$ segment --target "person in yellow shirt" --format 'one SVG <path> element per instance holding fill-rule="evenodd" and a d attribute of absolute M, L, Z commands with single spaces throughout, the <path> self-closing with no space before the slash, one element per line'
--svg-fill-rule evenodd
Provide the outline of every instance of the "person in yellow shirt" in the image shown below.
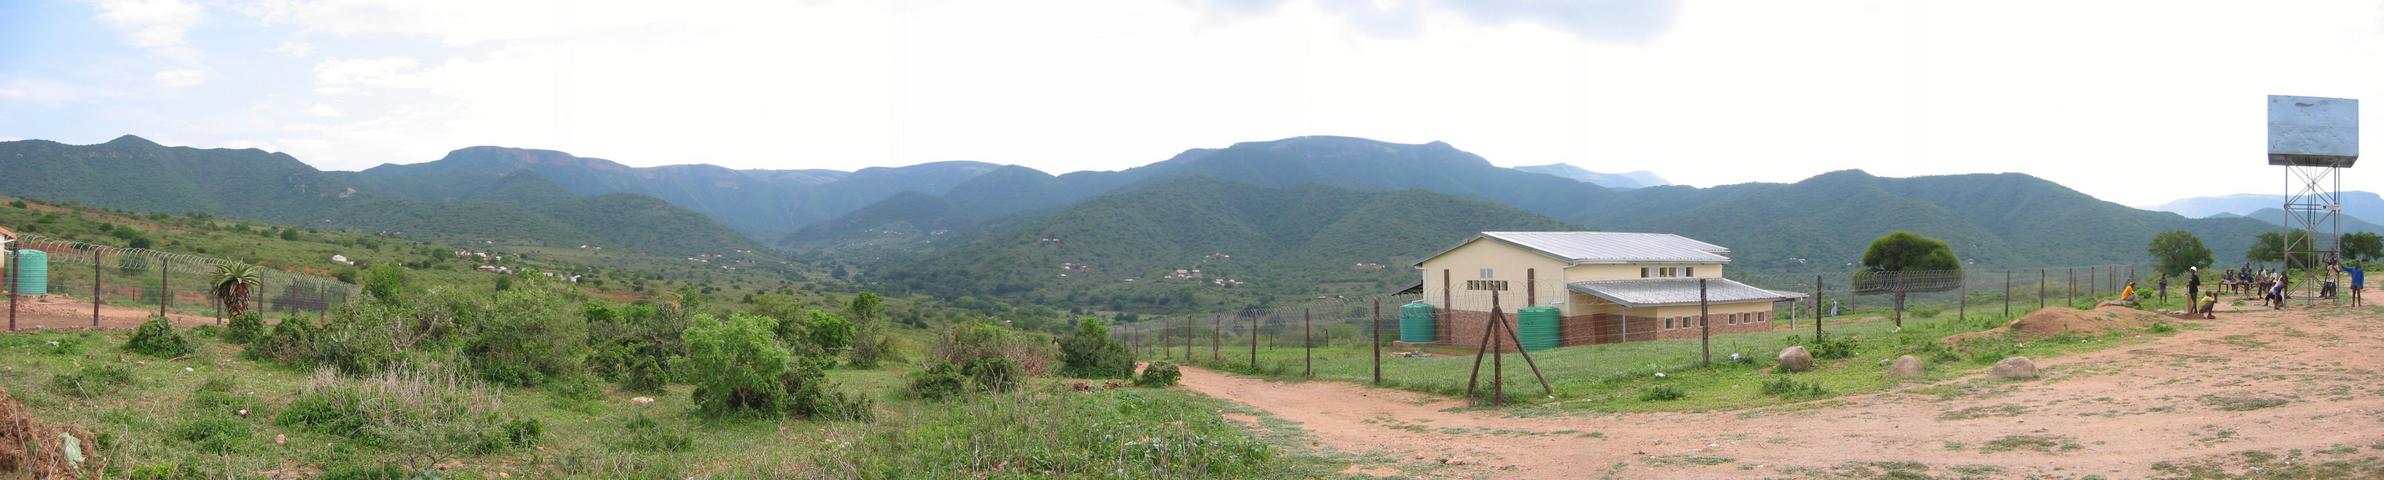
<path fill-rule="evenodd" d="M 2204 315 L 2205 319 L 2214 319 L 2214 310 L 2217 300 L 2214 293 L 2209 293 L 2201 301 L 2199 312 Z"/>

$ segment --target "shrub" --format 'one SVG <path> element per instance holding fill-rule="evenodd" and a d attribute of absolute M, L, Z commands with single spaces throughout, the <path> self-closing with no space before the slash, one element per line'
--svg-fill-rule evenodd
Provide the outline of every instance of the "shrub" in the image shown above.
<path fill-rule="evenodd" d="M 1773 380 L 1765 382 L 1762 386 L 1761 393 L 1765 395 L 1792 398 L 1808 398 L 1825 396 L 1829 393 L 1816 383 L 1798 381 L 1786 376 L 1779 376 Z"/>
<path fill-rule="evenodd" d="M 246 344 L 261 339 L 264 334 L 265 327 L 262 315 L 254 312 L 248 312 L 235 316 L 228 321 L 226 330 L 221 338 L 229 343 Z"/>
<path fill-rule="evenodd" d="M 191 406 L 206 413 L 229 415 L 238 415 L 242 410 L 255 411 L 262 401 L 254 396 L 235 393 L 236 383 L 230 376 L 213 376 L 202 382 L 189 398 Z"/>
<path fill-rule="evenodd" d="M 1133 372 L 1133 353 L 1121 342 L 1109 336 L 1107 328 L 1094 318 L 1081 319 L 1075 334 L 1060 341 L 1064 374 L 1083 378 L 1129 378 Z"/>
<path fill-rule="evenodd" d="M 942 336 L 937 339 L 932 359 L 961 366 L 979 358 L 994 357 L 1006 358 L 1018 366 L 1028 375 L 1047 375 L 1053 373 L 1052 363 L 1055 357 L 1050 342 L 1013 330 L 977 322 L 969 322 L 954 325 Z"/>
<path fill-rule="evenodd" d="M 823 371 L 830 360 L 822 359 L 794 359 L 779 380 L 784 394 L 782 408 L 785 413 L 799 417 L 842 420 L 868 420 L 873 417 L 872 402 L 866 397 L 846 394 L 834 390 Z"/>
<path fill-rule="evenodd" d="M 777 343 L 771 329 L 773 322 L 767 319 L 739 314 L 722 321 L 707 315 L 697 315 L 683 335 L 689 351 L 690 380 L 695 386 L 691 396 L 700 413 L 714 417 L 750 413 L 774 414 L 781 404 L 784 394 L 781 379 L 788 371 L 790 354 Z"/>
<path fill-rule="evenodd" d="M 604 393 L 594 377 L 584 374 L 569 376 L 564 380 L 550 384 L 548 388 L 551 404 L 559 409 L 588 414 L 594 414 L 601 403 Z"/>
<path fill-rule="evenodd" d="M 1671 401 L 1685 398 L 1685 393 L 1679 389 L 1668 385 L 1658 385 L 1642 391 L 1639 400 L 1644 401 L 1652 402 L 1659 401 Z"/>
<path fill-rule="evenodd" d="M 1004 357 L 986 357 L 973 360 L 962 367 L 963 373 L 973 381 L 978 388 L 995 393 L 1003 393 L 1016 390 L 1025 376 L 1023 370 L 1015 363 Z"/>
<path fill-rule="evenodd" d="M 1178 366 L 1172 363 L 1163 361 L 1156 361 L 1148 364 L 1134 382 L 1138 386 L 1163 388 L 1177 385 L 1181 378 L 1181 372 Z"/>
<path fill-rule="evenodd" d="M 911 398 L 931 400 L 940 400 L 959 396 L 969 388 L 969 378 L 962 374 L 959 368 L 947 363 L 942 363 L 910 374 L 910 381 L 907 391 Z"/>
<path fill-rule="evenodd" d="M 535 386 L 569 373 L 583 371 L 583 361 L 587 353 L 587 326 L 584 318 L 568 313 L 559 292 L 544 288 L 519 288 L 498 293 L 494 308 L 475 323 L 477 332 L 466 351 L 484 379 L 504 385 Z"/>
<path fill-rule="evenodd" d="M 1908 316 L 1918 318 L 1925 318 L 1937 316 L 1943 312 L 1943 307 L 1939 306 L 1907 306 L 1904 311 Z"/>
<path fill-rule="evenodd" d="M 692 437 L 682 429 L 666 428 L 653 418 L 641 413 L 630 419 L 626 426 L 628 434 L 624 437 L 622 446 L 628 450 L 648 452 L 684 452 L 692 449 L 693 444 Z"/>
<path fill-rule="evenodd" d="M 196 348 L 188 338 L 174 331 L 169 321 L 163 317 L 154 317 L 139 326 L 131 338 L 124 346 L 125 350 L 161 358 L 169 358 L 187 355 L 195 352 Z"/>
<path fill-rule="evenodd" d="M 396 369 L 363 379 L 342 378 L 334 369 L 319 369 L 299 390 L 275 422 L 294 429 L 336 435 L 392 450 L 398 461 L 416 472 L 466 453 L 485 453 L 514 445 L 517 432 L 508 428 L 514 424 L 502 415 L 500 396 L 455 375 Z"/>
<path fill-rule="evenodd" d="M 225 331 L 224 327 L 212 325 L 199 325 L 190 329 L 190 334 L 202 338 L 221 338 Z"/>
<path fill-rule="evenodd" d="M 808 354 L 821 354 L 843 351 L 852 345 L 856 331 L 855 324 L 843 317 L 834 313 L 820 310 L 812 310 L 801 315 L 780 320 L 773 331 L 780 339 Z"/>
<path fill-rule="evenodd" d="M 315 335 L 313 346 L 316 361 L 350 375 L 368 375 L 383 372 L 399 362 L 400 354 L 411 341 L 400 341 L 411 338 L 405 331 L 410 312 L 396 305 L 366 302 L 351 302 L 338 309 Z"/>
<path fill-rule="evenodd" d="M 532 417 L 527 419 L 516 419 L 505 423 L 502 429 L 504 433 L 504 446 L 514 448 L 526 448 L 536 446 L 543 436 L 543 423 L 539 420 Z"/>
<path fill-rule="evenodd" d="M 225 414 L 206 414 L 198 416 L 177 428 L 174 433 L 176 439 L 189 443 L 202 452 L 215 453 L 227 453 L 236 452 L 244 448 L 253 438 L 249 424 L 239 418 Z"/>
<path fill-rule="evenodd" d="M 1850 358 L 1856 355 L 1856 350 L 1859 345 L 1858 340 L 1851 337 L 1834 337 L 1824 334 L 1817 334 L 1815 341 L 1808 345 L 1808 349 L 1815 359 L 1837 359 Z"/>
<path fill-rule="evenodd" d="M 130 369 L 121 365 L 107 364 L 92 364 L 85 366 L 77 372 L 59 374 L 53 377 L 49 387 L 58 393 L 78 398 L 92 398 L 117 392 L 134 382 Z"/>
<path fill-rule="evenodd" d="M 298 318 L 292 318 L 272 326 L 268 332 L 251 343 L 242 355 L 248 358 L 284 364 L 313 363 L 320 357 L 315 352 L 315 339 L 318 329 L 312 322 Z"/>

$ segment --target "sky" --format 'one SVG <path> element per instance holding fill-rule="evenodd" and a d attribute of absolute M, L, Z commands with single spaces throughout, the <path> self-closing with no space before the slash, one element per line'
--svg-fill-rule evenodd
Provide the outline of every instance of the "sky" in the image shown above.
<path fill-rule="evenodd" d="M 1846 168 L 1887 176 L 2007 172 L 2034 174 L 2123 205 L 2148 205 L 2186 196 L 2282 192 L 2285 173 L 2265 164 L 2265 94 L 2367 98 L 2362 123 L 2373 126 L 2384 101 L 2384 1 L 2099 1 L 1229 0 L 656 2 L 420 0 L 0 0 L 0 138 L 91 144 L 132 133 L 164 144 L 278 150 L 329 171 L 432 160 L 474 144 L 551 149 L 639 166 L 708 163 L 738 168 L 859 168 L 963 159 L 1023 165 L 1053 172 L 1129 169 L 1188 150 L 1305 135 L 1349 135 L 1403 143 L 1446 142 L 1505 166 L 1568 163 L 1603 172 L 1650 170 L 1674 182 L 1699 186 L 1791 181 Z M 2384 174 L 2347 171 L 2344 188 L 2384 192 Z M 2363 144 L 2382 145 L 2378 126 L 2362 132 Z"/>

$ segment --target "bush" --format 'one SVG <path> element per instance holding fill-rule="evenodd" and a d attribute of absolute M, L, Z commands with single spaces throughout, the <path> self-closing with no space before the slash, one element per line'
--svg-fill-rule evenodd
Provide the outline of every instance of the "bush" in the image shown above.
<path fill-rule="evenodd" d="M 543 432 L 543 424 L 540 420 L 533 418 L 517 419 L 505 423 L 503 427 L 505 447 L 516 448 L 526 448 L 536 446 L 542 438 Z"/>
<path fill-rule="evenodd" d="M 1667 385 L 1658 385 L 1642 391 L 1639 400 L 1644 401 L 1652 402 L 1659 401 L 1671 401 L 1685 398 L 1685 393 L 1677 388 Z"/>
<path fill-rule="evenodd" d="M 1815 341 L 1808 345 L 1808 349 L 1815 359 L 1837 359 L 1850 358 L 1856 355 L 1856 350 L 1859 345 L 1858 340 L 1850 337 L 1840 337 L 1834 338 L 1825 334 L 1817 334 Z"/>
<path fill-rule="evenodd" d="M 107 364 L 93 364 L 85 366 L 77 372 L 60 374 L 53 377 L 49 385 L 52 390 L 61 394 L 86 399 L 114 393 L 120 391 L 134 382 L 130 369 L 121 365 Z"/>
<path fill-rule="evenodd" d="M 789 370 L 790 354 L 777 343 L 772 331 L 773 322 L 767 319 L 739 314 L 722 321 L 707 315 L 697 315 L 683 335 L 689 351 L 690 380 L 695 386 L 691 396 L 700 414 L 716 417 L 743 414 L 775 414 L 785 397 L 781 379 Z"/>
<path fill-rule="evenodd" d="M 1049 342 L 1020 332 L 979 322 L 970 322 L 953 325 L 944 335 L 937 339 L 932 359 L 956 365 L 965 365 L 979 358 L 996 357 L 1006 358 L 1021 368 L 1028 375 L 1048 375 L 1054 373 L 1052 366 L 1055 355 Z"/>
<path fill-rule="evenodd" d="M 555 408 L 587 414 L 595 414 L 603 397 L 603 392 L 596 379 L 589 375 L 581 374 L 568 377 L 564 380 L 550 384 L 548 388 L 551 403 Z"/>
<path fill-rule="evenodd" d="M 206 414 L 198 416 L 177 428 L 174 433 L 176 439 L 187 442 L 203 452 L 214 453 L 230 453 L 240 451 L 253 440 L 253 434 L 248 423 L 239 418 L 225 414 Z"/>
<path fill-rule="evenodd" d="M 235 393 L 236 383 L 230 376 L 213 376 L 202 382 L 188 399 L 192 407 L 206 413 L 229 415 L 238 415 L 244 410 L 254 412 L 261 404 L 261 400 L 253 396 Z"/>
<path fill-rule="evenodd" d="M 1773 380 L 1765 382 L 1762 386 L 1761 393 L 1770 396 L 1794 398 L 1810 398 L 1826 396 L 1828 392 L 1816 383 L 1802 382 L 1786 376 L 1779 376 Z"/>
<path fill-rule="evenodd" d="M 406 329 L 411 320 L 410 312 L 396 305 L 366 302 L 351 302 L 335 311 L 314 337 L 313 348 L 316 363 L 333 367 L 348 375 L 369 375 L 383 372 L 400 362 L 400 353 L 410 346 Z"/>
<path fill-rule="evenodd" d="M 335 435 L 395 451 L 397 460 L 416 472 L 466 453 L 487 453 L 519 444 L 519 424 L 502 416 L 500 396 L 454 375 L 396 369 L 363 379 L 343 378 L 333 369 L 320 369 L 298 391 L 289 405 L 276 419 L 276 423 L 293 429 Z"/>
<path fill-rule="evenodd" d="M 978 388 L 992 393 L 1004 393 L 1016 390 L 1025 376 L 1024 371 L 1015 363 L 1004 357 L 986 357 L 973 360 L 962 367 L 962 372 L 973 381 Z"/>
<path fill-rule="evenodd" d="M 1094 318 L 1086 318 L 1080 321 L 1076 333 L 1060 342 L 1065 375 L 1086 378 L 1128 378 L 1133 374 L 1134 355 L 1123 343 L 1109 336 L 1107 328 Z"/>
<path fill-rule="evenodd" d="M 227 324 L 227 328 L 221 338 L 229 343 L 246 344 L 261 339 L 265 333 L 265 328 L 262 315 L 255 312 L 246 312 L 230 319 Z"/>
<path fill-rule="evenodd" d="M 947 363 L 942 363 L 910 374 L 910 382 L 906 393 L 912 398 L 931 400 L 940 400 L 957 397 L 966 392 L 970 386 L 968 377 L 962 374 L 959 368 Z"/>
<path fill-rule="evenodd" d="M 784 413 L 803 418 L 867 421 L 873 417 L 872 403 L 867 397 L 851 395 L 835 391 L 826 377 L 824 370 L 830 359 L 796 359 L 790 363 L 789 367 L 779 380 L 784 394 L 782 408 Z"/>
<path fill-rule="evenodd" d="M 782 340 L 808 354 L 825 354 L 844 350 L 852 345 L 856 331 L 855 324 L 843 317 L 827 311 L 811 310 L 802 315 L 779 320 L 772 332 Z"/>
<path fill-rule="evenodd" d="M 627 434 L 624 438 L 622 447 L 628 450 L 647 452 L 684 452 L 692 449 L 693 443 L 692 437 L 682 429 L 666 429 L 656 420 L 641 413 L 630 419 L 626 426 Z"/>
<path fill-rule="evenodd" d="M 524 386 L 539 385 L 569 373 L 583 371 L 583 361 L 587 354 L 587 326 L 584 318 L 567 312 L 559 293 L 545 288 L 519 288 L 498 293 L 494 307 L 475 323 L 477 333 L 465 350 L 485 380 L 505 385 Z"/>
<path fill-rule="evenodd" d="M 269 331 L 253 341 L 242 354 L 249 359 L 267 361 L 284 364 L 313 363 L 320 357 L 315 352 L 315 338 L 319 329 L 312 322 L 299 318 L 291 318 L 271 327 Z"/>
<path fill-rule="evenodd" d="M 1170 362 L 1156 361 L 1148 364 L 1134 382 L 1137 386 L 1161 388 L 1175 386 L 1180 382 L 1181 376 L 1180 367 Z"/>
<path fill-rule="evenodd" d="M 161 358 L 171 358 L 195 353 L 196 348 L 188 338 L 174 331 L 169 321 L 163 317 L 154 317 L 139 326 L 131 338 L 124 346 L 125 350 Z"/>

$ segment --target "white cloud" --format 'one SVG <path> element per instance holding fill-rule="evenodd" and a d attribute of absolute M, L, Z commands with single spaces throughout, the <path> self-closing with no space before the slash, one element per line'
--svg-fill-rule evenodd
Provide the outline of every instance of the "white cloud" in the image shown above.
<path fill-rule="evenodd" d="M 275 51 L 294 58 L 305 58 L 311 56 L 316 50 L 315 45 L 308 42 L 291 40 L 293 41 L 286 41 L 276 48 Z"/>
<path fill-rule="evenodd" d="M 98 17 L 124 35 L 126 42 L 134 46 L 150 49 L 178 61 L 187 62 L 195 61 L 198 52 L 187 45 L 187 33 L 204 18 L 203 8 L 196 3 L 183 0 L 93 0 L 98 10 Z"/>
<path fill-rule="evenodd" d="M 309 114 L 319 117 L 340 117 L 346 115 L 332 105 L 319 103 L 311 106 L 308 110 Z"/>
<path fill-rule="evenodd" d="M 157 72 L 152 76 L 159 85 L 171 88 L 177 88 L 194 86 L 212 79 L 215 75 L 210 72 L 194 69 L 170 69 Z"/>
<path fill-rule="evenodd" d="M 330 58 L 318 64 L 314 70 L 318 92 L 328 94 L 343 94 L 356 92 L 362 87 L 399 88 L 420 86 L 419 61 L 412 58 L 400 57 L 353 59 Z"/>

